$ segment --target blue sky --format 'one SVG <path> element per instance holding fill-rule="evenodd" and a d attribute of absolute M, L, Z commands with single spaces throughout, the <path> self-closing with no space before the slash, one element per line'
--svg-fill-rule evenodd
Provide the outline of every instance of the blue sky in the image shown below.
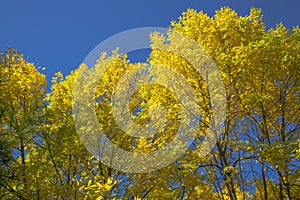
<path fill-rule="evenodd" d="M 77 67 L 94 47 L 102 41 L 115 34 L 133 28 L 153 26 L 163 27 L 167 27 L 172 19 L 177 19 L 183 11 L 189 8 L 193 8 L 199 11 L 202 10 L 212 16 L 216 10 L 223 6 L 229 6 L 237 11 L 239 15 L 246 15 L 252 6 L 262 8 L 264 15 L 264 20 L 268 28 L 274 27 L 276 23 L 282 22 L 290 28 L 299 24 L 300 17 L 298 13 L 300 6 L 300 0 L 257 0 L 253 1 L 233 0 L 215 0 L 210 1 L 198 0 L 111 0 L 104 1 L 100 0 L 90 0 L 84 1 L 56 0 L 48 1 L 28 0 L 24 1 L 18 0 L 2 0 L 0 5 L 0 16 L 1 20 L 0 33 L 0 51 L 4 51 L 8 45 L 9 46 L 16 48 L 24 54 L 26 58 L 37 65 L 46 67 L 48 69 L 44 72 L 50 81 L 54 72 L 61 71 L 66 74 Z"/>

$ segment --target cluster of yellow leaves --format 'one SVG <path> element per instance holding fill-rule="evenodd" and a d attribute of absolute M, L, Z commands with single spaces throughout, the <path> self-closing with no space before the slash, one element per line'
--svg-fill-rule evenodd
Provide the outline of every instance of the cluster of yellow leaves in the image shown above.
<path fill-rule="evenodd" d="M 22 55 L 18 53 L 11 49 L 9 49 L 7 53 L 6 53 L 1 56 L 0 77 L 0 87 L 1 93 L 0 100 L 6 103 L 0 105 L 6 105 L 5 111 L 7 112 L 7 120 L 11 120 L 11 117 L 18 118 L 19 122 L 23 121 L 29 113 L 33 112 L 37 112 L 36 108 L 41 105 L 43 100 L 45 91 L 46 83 L 45 75 L 41 74 L 36 68 L 33 63 L 31 63 L 25 60 Z M 14 120 L 12 123 L 16 123 Z"/>
<path fill-rule="evenodd" d="M 106 194 L 108 194 L 113 187 L 117 182 L 118 181 L 113 181 L 109 176 L 108 179 L 104 182 L 106 183 L 101 183 L 97 181 L 88 180 L 87 184 L 80 187 L 79 190 L 85 191 L 86 196 L 85 197 L 84 199 L 96 199 L 98 200 L 103 199 Z"/>

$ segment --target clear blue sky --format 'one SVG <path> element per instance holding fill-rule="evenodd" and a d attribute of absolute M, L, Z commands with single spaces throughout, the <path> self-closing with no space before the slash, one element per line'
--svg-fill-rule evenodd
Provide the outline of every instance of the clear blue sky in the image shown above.
<path fill-rule="evenodd" d="M 172 19 L 177 19 L 183 11 L 189 8 L 193 8 L 197 10 L 202 10 L 212 16 L 215 10 L 223 6 L 229 6 L 237 11 L 239 15 L 243 15 L 247 14 L 252 6 L 262 8 L 264 15 L 264 20 L 268 28 L 274 27 L 276 23 L 282 22 L 290 28 L 299 24 L 300 16 L 299 12 L 300 4 L 300 0 L 257 0 L 253 1 L 241 0 L 213 0 L 209 1 L 199 0 L 104 0 L 88 0 L 84 1 L 72 0 L 54 0 L 50 1 L 32 0 L 2 0 L 0 6 L 0 16 L 1 20 L 0 33 L 0 51 L 4 51 L 8 45 L 9 46 L 16 48 L 24 54 L 29 60 L 37 65 L 47 67 L 46 71 L 47 79 L 50 80 L 55 71 L 62 71 L 65 75 L 77 67 L 97 44 L 111 36 L 118 33 L 129 29 L 148 26 L 152 26 L 167 27 Z"/>

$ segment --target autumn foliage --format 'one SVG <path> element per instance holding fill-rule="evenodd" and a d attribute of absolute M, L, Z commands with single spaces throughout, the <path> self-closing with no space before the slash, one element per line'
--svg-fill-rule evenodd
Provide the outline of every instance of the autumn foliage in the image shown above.
<path fill-rule="evenodd" d="M 171 22 L 169 29 L 189 37 L 202 46 L 214 61 L 221 75 L 225 90 L 226 102 L 226 116 L 221 134 L 211 152 L 204 157 L 198 156 L 202 153 L 199 145 L 207 133 L 208 125 L 212 119 L 210 96 L 208 88 L 203 77 L 198 74 L 190 63 L 178 54 L 158 48 L 163 43 L 176 42 L 176 38 L 155 33 L 151 34 L 152 50 L 148 59 L 149 63 L 170 66 L 184 76 L 195 92 L 201 118 L 196 138 L 189 149 L 175 162 L 159 170 L 147 173 L 128 173 L 116 170 L 103 164 L 87 150 L 77 132 L 74 121 L 72 107 L 73 89 L 79 70 L 88 68 L 83 64 L 76 70 L 64 77 L 59 71 L 52 79 L 51 92 L 46 93 L 47 81 L 42 69 L 27 61 L 16 49 L 9 48 L 0 54 L 0 199 L 187 199 L 204 200 L 211 199 L 234 200 L 253 199 L 258 200 L 299 199 L 300 187 L 300 56 L 300 29 L 296 27 L 289 31 L 283 24 L 267 30 L 263 21 L 261 9 L 252 8 L 247 16 L 240 16 L 232 9 L 225 7 L 217 10 L 213 18 L 202 12 L 190 9 L 183 13 L 179 19 Z M 148 138 L 142 137 L 138 139 L 129 136 L 118 127 L 112 113 L 111 100 L 114 87 L 126 71 L 143 64 L 130 62 L 126 56 L 114 51 L 111 57 L 105 54 L 99 55 L 98 65 L 110 59 L 114 59 L 99 81 L 95 93 L 95 108 L 99 126 L 115 144 L 128 151 L 146 153 L 162 147 L 173 139 L 180 123 L 180 104 L 172 92 L 167 88 L 157 84 L 144 85 L 132 94 L 129 106 L 129 111 L 135 123 L 147 127 L 155 113 L 150 113 L 150 106 L 157 104 L 165 108 L 166 121 L 157 134 Z"/>

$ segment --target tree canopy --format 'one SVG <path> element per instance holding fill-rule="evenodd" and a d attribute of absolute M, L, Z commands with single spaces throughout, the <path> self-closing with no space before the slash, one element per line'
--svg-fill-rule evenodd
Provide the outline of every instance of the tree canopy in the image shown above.
<path fill-rule="evenodd" d="M 114 115 L 113 102 L 115 87 L 128 70 L 143 67 L 143 63 L 131 63 L 126 54 L 120 54 L 116 50 L 110 56 L 103 52 L 95 66 L 109 65 L 96 83 L 96 90 L 89 90 L 90 85 L 85 86 L 81 91 L 73 91 L 76 82 L 83 71 L 91 76 L 97 75 L 98 71 L 92 71 L 83 64 L 65 77 L 58 71 L 52 79 L 51 91 L 46 93 L 47 82 L 41 68 L 28 61 L 17 50 L 10 48 L 0 54 L 0 199 L 193 199 L 197 200 L 204 199 L 241 200 L 245 199 L 266 200 L 299 199 L 300 187 L 300 52 L 300 30 L 297 26 L 290 31 L 282 24 L 267 30 L 260 9 L 252 8 L 247 16 L 239 16 L 234 10 L 223 6 L 212 18 L 203 12 L 190 9 L 182 13 L 178 20 L 171 22 L 167 36 L 156 33 L 151 34 L 151 52 L 148 59 L 150 67 L 145 69 L 147 73 L 134 77 L 133 81 L 158 69 L 150 66 L 168 66 L 182 76 L 194 92 L 193 100 L 201 116 L 193 142 L 183 155 L 167 166 L 145 173 L 134 173 L 117 170 L 103 163 L 86 148 L 78 132 L 74 119 L 73 94 L 77 92 L 84 96 L 92 95 L 94 103 L 85 108 L 94 108 L 99 127 L 114 144 L 121 148 L 134 153 L 148 153 L 164 147 L 175 138 L 184 117 L 182 113 L 183 105 L 178 99 L 172 89 L 156 83 L 145 84 L 139 87 L 131 94 L 127 112 L 134 123 L 141 127 L 153 126 L 156 132 L 148 137 L 134 137 L 119 127 Z M 209 126 L 213 121 L 213 112 L 212 93 L 219 93 L 218 87 L 211 87 L 190 62 L 183 56 L 164 47 L 172 46 L 180 51 L 182 43 L 171 33 L 177 33 L 194 41 L 204 49 L 217 67 L 224 87 L 225 105 L 223 126 L 215 144 L 208 154 L 203 155 L 201 144 L 209 132 Z M 155 124 L 155 118 L 164 116 L 164 124 Z M 126 130 L 131 131 L 130 122 L 125 121 Z M 197 62 L 201 62 L 196 53 L 191 52 Z M 83 118 L 89 123 L 90 115 Z M 162 82 L 168 84 L 167 75 Z M 88 132 L 95 127 L 85 127 Z M 125 86 L 121 84 L 120 88 L 124 90 Z M 153 158 L 152 163 L 159 162 Z"/>

